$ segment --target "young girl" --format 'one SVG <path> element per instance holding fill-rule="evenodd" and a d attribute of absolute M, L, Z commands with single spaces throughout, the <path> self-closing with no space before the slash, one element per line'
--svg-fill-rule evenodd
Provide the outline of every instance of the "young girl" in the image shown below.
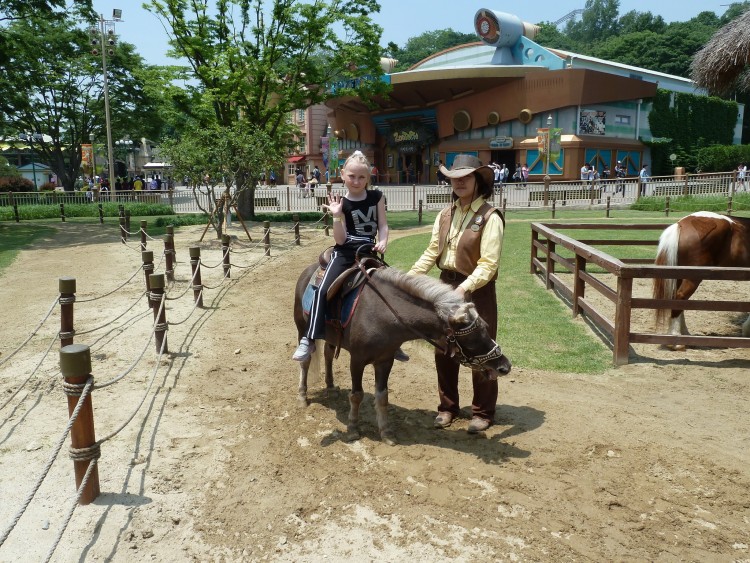
<path fill-rule="evenodd" d="M 386 249 L 389 235 L 383 194 L 378 190 L 367 190 L 371 168 L 369 162 L 362 152 L 356 150 L 346 161 L 342 170 L 342 178 L 347 191 L 344 197 L 334 194 L 328 195 L 328 205 L 322 206 L 333 215 L 333 236 L 336 243 L 322 281 L 314 295 L 307 332 L 300 342 L 292 358 L 297 361 L 303 361 L 309 358 L 314 349 L 314 340 L 325 338 L 325 324 L 326 294 L 332 282 L 354 262 L 356 252 L 362 245 L 373 244 L 373 252 L 384 253 Z"/>

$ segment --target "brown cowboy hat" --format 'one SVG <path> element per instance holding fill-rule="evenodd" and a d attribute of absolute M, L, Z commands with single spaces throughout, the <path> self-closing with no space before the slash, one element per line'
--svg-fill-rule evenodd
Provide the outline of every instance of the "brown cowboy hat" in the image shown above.
<path fill-rule="evenodd" d="M 450 169 L 446 169 L 444 165 L 440 165 L 440 171 L 448 178 L 461 178 L 475 172 L 481 175 L 487 185 L 491 187 L 494 183 L 494 172 L 490 166 L 486 165 L 482 165 L 481 161 L 475 156 L 467 154 L 460 154 L 456 156 Z"/>

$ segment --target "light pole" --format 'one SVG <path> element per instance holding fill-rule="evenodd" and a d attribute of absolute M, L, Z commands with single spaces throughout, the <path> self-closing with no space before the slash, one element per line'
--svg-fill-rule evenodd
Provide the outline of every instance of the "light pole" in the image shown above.
<path fill-rule="evenodd" d="M 19 134 L 19 139 L 23 140 L 28 142 L 31 152 L 31 159 L 33 179 L 34 183 L 35 191 L 38 191 L 38 184 L 36 175 L 35 164 L 35 153 L 33 145 L 33 140 L 40 140 L 44 137 L 39 133 L 34 133 L 28 132 L 26 133 Z"/>
<path fill-rule="evenodd" d="M 121 19 L 122 11 L 118 9 L 113 9 L 113 19 L 107 20 L 101 13 L 99 20 L 98 38 L 96 37 L 97 31 L 94 27 L 90 31 L 92 45 L 99 44 L 101 52 L 105 105 L 105 111 L 108 153 L 108 168 L 110 191 L 113 200 L 115 199 L 116 191 L 113 179 L 114 167 L 113 145 L 112 138 L 108 84 L 107 67 L 106 60 L 107 56 L 113 56 L 115 52 L 114 47 L 116 43 L 115 30 L 115 22 L 124 21 Z M 98 49 L 94 48 L 91 53 L 95 56 L 99 54 Z"/>
<path fill-rule="evenodd" d="M 545 174 L 543 179 L 544 183 L 544 206 L 548 205 L 549 195 L 549 191 L 551 179 L 549 175 L 550 142 L 551 138 L 551 127 L 553 120 L 551 113 L 547 118 L 547 128 L 546 130 L 544 147 L 545 153 Z"/>
<path fill-rule="evenodd" d="M 130 158 L 131 151 L 133 150 L 133 141 L 126 136 L 125 137 L 115 142 L 118 148 L 124 150 L 125 152 L 126 176 L 127 176 L 129 172 Z"/>

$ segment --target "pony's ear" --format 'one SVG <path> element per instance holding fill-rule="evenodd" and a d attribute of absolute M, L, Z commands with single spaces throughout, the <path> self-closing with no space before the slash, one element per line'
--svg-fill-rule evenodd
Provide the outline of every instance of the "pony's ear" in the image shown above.
<path fill-rule="evenodd" d="M 460 305 L 452 312 L 451 318 L 451 322 L 460 325 L 468 325 L 477 317 L 476 309 L 473 303 L 468 302 Z"/>

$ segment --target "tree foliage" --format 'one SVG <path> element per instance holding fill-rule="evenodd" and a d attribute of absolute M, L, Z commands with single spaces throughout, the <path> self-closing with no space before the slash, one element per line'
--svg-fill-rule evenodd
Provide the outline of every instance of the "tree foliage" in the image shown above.
<path fill-rule="evenodd" d="M 0 63 L 0 113 L 4 116 L 3 131 L 12 136 L 30 132 L 49 136 L 34 142 L 35 153 L 53 169 L 66 190 L 72 190 L 81 165 L 81 143 L 89 143 L 91 134 L 100 142 L 106 140 L 101 60 L 91 55 L 88 34 L 80 28 L 83 22 L 71 15 L 56 14 L 53 21 L 36 15 L 13 21 L 3 30 L 3 36 L 15 46 L 8 54 L 5 63 Z M 137 137 L 143 131 L 150 133 L 159 130 L 160 119 L 154 115 L 157 104 L 143 86 L 150 75 L 131 44 L 123 43 L 117 46 L 114 56 L 108 59 L 108 74 L 113 137 L 118 138 L 127 134 Z"/>
<path fill-rule="evenodd" d="M 390 41 L 386 50 L 389 56 L 399 61 L 395 69 L 396 72 L 408 69 L 413 65 L 431 55 L 452 47 L 478 41 L 478 37 L 473 33 L 462 33 L 449 29 L 442 29 L 423 33 L 408 40 L 402 49 Z"/>
<path fill-rule="evenodd" d="M 317 0 L 307 3 L 291 0 L 194 0 L 190 3 L 173 0 L 152 0 L 144 6 L 159 16 L 170 33 L 174 54 L 187 60 L 206 102 L 212 109 L 212 115 L 202 112 L 190 114 L 200 128 L 215 125 L 228 128 L 242 119 L 266 134 L 273 154 L 284 154 L 293 144 L 295 134 L 300 133 L 288 119 L 291 112 L 340 96 L 354 95 L 367 102 L 375 95 L 384 93 L 388 87 L 380 80 L 382 51 L 379 44 L 382 29 L 370 19 L 369 14 L 380 10 L 379 4 L 373 0 Z M 243 210 L 250 213 L 251 197 L 243 200 Z M 262 168 L 249 170 L 254 178 L 258 178 Z M 325 123 L 321 130 L 311 132 L 316 136 L 323 136 Z"/>

